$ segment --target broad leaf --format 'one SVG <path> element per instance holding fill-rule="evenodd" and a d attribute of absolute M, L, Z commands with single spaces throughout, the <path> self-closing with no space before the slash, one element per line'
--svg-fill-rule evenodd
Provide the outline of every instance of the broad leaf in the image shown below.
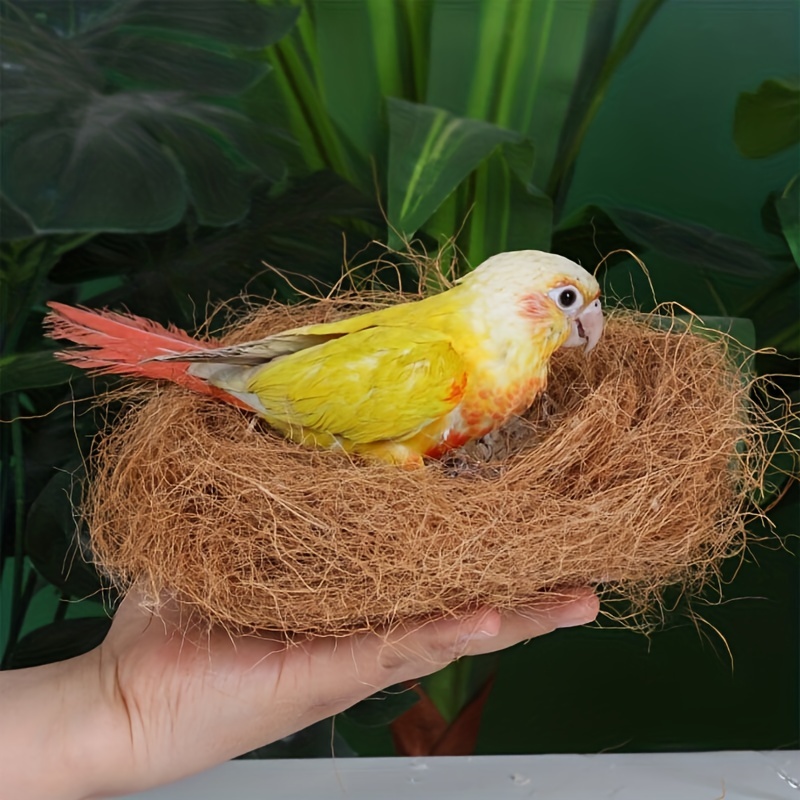
<path fill-rule="evenodd" d="M 401 91 L 387 69 L 393 63 L 395 75 L 398 64 L 394 63 L 399 38 L 391 35 L 396 23 L 397 3 L 376 4 L 346 0 L 314 0 L 313 5 L 316 53 L 318 68 L 316 75 L 327 112 L 358 155 L 359 183 L 366 189 L 369 185 L 370 172 L 368 168 L 371 159 L 384 157 L 381 146 L 385 127 L 382 111 L 383 95 Z M 387 37 L 385 42 L 378 41 L 381 31 Z M 373 7 L 377 7 L 378 19 L 373 19 Z M 385 51 L 380 48 L 381 43 L 388 47 Z"/>
<path fill-rule="evenodd" d="M 800 177 L 795 176 L 775 203 L 775 207 L 778 215 L 782 232 L 788 244 L 796 264 L 800 269 Z"/>
<path fill-rule="evenodd" d="M 745 241 L 716 231 L 704 225 L 665 218 L 658 215 L 632 209 L 612 208 L 607 210 L 612 219 L 627 236 L 643 245 L 683 261 L 724 275 L 755 280 L 761 280 L 774 274 L 779 270 L 760 251 Z"/>
<path fill-rule="evenodd" d="M 431 216 L 441 204 L 470 173 L 501 144 L 521 142 L 520 135 L 479 120 L 457 117 L 442 109 L 422 105 L 391 97 L 387 102 L 389 123 L 388 220 L 390 228 L 389 245 L 400 247 L 404 238 L 410 238 Z"/>
<path fill-rule="evenodd" d="M 107 79 L 117 86 L 130 86 L 134 80 L 151 88 L 164 82 L 209 94 L 235 93 L 264 70 L 256 61 L 231 58 L 248 51 L 256 52 L 277 42 L 290 31 L 298 16 L 299 10 L 283 4 L 264 5 L 240 0 L 213 0 L 197 3 L 165 3 L 160 0 L 19 0 L 7 6 L 5 18 L 31 28 L 30 34 L 55 32 L 58 42 L 76 41 L 82 50 L 91 54 L 93 63 L 100 67 Z M 202 62 L 213 55 L 226 60 L 216 62 Z M 213 65 L 215 74 L 206 73 Z M 201 76 L 209 81 L 202 84 Z"/>
<path fill-rule="evenodd" d="M 263 186 L 254 192 L 247 217 L 242 223 L 224 228 L 194 228 L 183 224 L 164 232 L 133 237 L 108 233 L 97 236 L 80 249 L 65 255 L 51 274 L 51 280 L 58 283 L 99 278 L 111 274 L 120 275 L 121 286 L 106 288 L 92 299 L 92 305 L 125 306 L 135 312 L 192 329 L 205 315 L 205 309 L 219 301 L 227 301 L 245 292 L 257 296 L 271 296 L 277 289 L 282 300 L 294 295 L 266 264 L 290 271 L 292 283 L 303 291 L 320 292 L 319 285 L 329 287 L 341 278 L 343 236 L 350 252 L 359 253 L 359 260 L 368 261 L 371 255 L 362 252 L 378 234 L 382 221 L 376 204 L 332 173 L 317 173 L 295 182 L 278 194 Z M 360 231 L 353 222 L 359 219 Z"/>
<path fill-rule="evenodd" d="M 535 143 L 537 154 L 535 173 L 528 179 L 539 185 L 544 185 L 551 170 L 570 99 L 565 87 L 572 87 L 581 65 L 593 3 L 565 3 L 560 0 L 508 0 L 504 2 L 481 0 L 467 2 L 440 0 L 433 4 L 430 26 L 429 72 L 426 93 L 419 99 L 431 106 L 445 109 L 455 116 L 480 119 L 515 132 Z"/>
<path fill-rule="evenodd" d="M 567 150 L 578 146 L 617 66 L 627 56 L 663 0 L 640 0 L 617 38 L 615 33 L 619 0 L 573 4 L 555 0 L 314 0 L 306 4 L 294 32 L 266 56 L 276 70 L 266 81 L 274 86 L 273 108 L 299 142 L 306 164 L 316 169 L 325 164 L 365 191 L 382 190 L 390 224 L 389 244 L 396 247 L 420 229 L 441 244 L 451 242 L 474 264 L 493 251 L 510 247 L 547 247 L 553 213 L 551 200 L 541 190 L 552 175 L 569 109 Z M 537 156 L 524 178 L 514 167 L 511 143 L 534 142 Z M 453 138 L 445 145 L 438 140 L 441 133 Z"/>
<path fill-rule="evenodd" d="M 552 244 L 552 251 L 571 259 L 591 270 L 606 255 L 616 250 L 628 250 L 635 252 L 638 246 L 632 239 L 625 235 L 604 210 L 595 206 L 586 206 L 580 208 L 559 224 L 553 235 Z"/>
<path fill-rule="evenodd" d="M 780 267 L 749 243 L 696 223 L 668 218 L 652 213 L 629 208 L 588 206 L 575 213 L 563 227 L 559 235 L 567 238 L 570 227 L 585 227 L 582 236 L 586 235 L 585 223 L 596 222 L 607 235 L 611 232 L 610 224 L 616 228 L 623 237 L 631 242 L 691 265 L 733 278 L 759 281 L 772 277 L 780 271 Z"/>
<path fill-rule="evenodd" d="M 0 186 L 8 204 L 37 233 L 76 231 L 154 231 L 172 227 L 194 206 L 201 224 L 227 225 L 245 216 L 250 193 L 257 180 L 278 181 L 284 174 L 283 162 L 273 142 L 277 133 L 265 128 L 258 131 L 236 105 L 236 97 L 263 74 L 267 65 L 241 55 L 242 48 L 260 49 L 283 36 L 295 21 L 298 10 L 286 7 L 264 8 L 245 2 L 165 5 L 146 0 L 130 0 L 84 13 L 86 4 L 75 2 L 67 31 L 65 17 L 45 3 L 33 22 L 12 8 L 3 26 L 4 76 L 1 153 L 4 165 Z M 7 239 L 29 234 L 24 224 L 3 232 Z M 24 8 L 37 11 L 37 3 Z"/>
<path fill-rule="evenodd" d="M 81 655 L 95 648 L 105 639 L 112 621 L 105 617 L 85 617 L 74 619 L 64 619 L 38 628 L 25 636 L 14 646 L 7 667 L 14 669 L 33 667 L 64 660 Z"/>
<path fill-rule="evenodd" d="M 737 102 L 734 119 L 734 139 L 738 148 L 743 155 L 749 158 L 764 158 L 775 154 L 800 142 L 800 82 L 776 79 L 768 79 L 762 83 L 755 92 L 742 92 Z"/>
<path fill-rule="evenodd" d="M 366 727 L 374 727 L 386 725 L 394 720 L 419 702 L 420 697 L 418 693 L 400 685 L 396 685 L 375 694 L 356 704 L 343 713 L 348 720 L 358 725 Z"/>
<path fill-rule="evenodd" d="M 593 5 L 581 67 L 575 81 L 569 109 L 559 140 L 558 152 L 546 185 L 547 192 L 553 195 L 558 215 L 568 189 L 573 168 L 589 128 L 604 100 L 612 79 L 618 68 L 635 47 L 647 27 L 667 0 L 639 0 L 632 9 L 619 35 L 614 36 L 621 4 L 616 0 L 603 0 Z"/>
<path fill-rule="evenodd" d="M 0 357 L 0 395 L 7 392 L 54 386 L 66 383 L 77 374 L 75 369 L 62 362 L 57 360 L 51 350 L 42 351 L 13 353 L 7 356 Z"/>
<path fill-rule="evenodd" d="M 474 266 L 495 253 L 513 250 L 528 249 L 549 250 L 551 246 L 553 209 L 551 199 L 529 181 L 533 163 L 533 149 L 529 143 L 503 145 L 479 167 L 472 183 L 471 191 L 472 209 L 466 220 L 466 234 L 460 238 L 465 241 L 471 261 Z"/>
<path fill-rule="evenodd" d="M 102 584 L 93 566 L 87 562 L 89 551 L 86 535 L 76 517 L 80 494 L 80 474 L 60 471 L 54 475 L 31 505 L 25 533 L 25 543 L 26 551 L 37 570 L 41 575 L 68 595 L 81 599 L 95 595 L 100 591 Z"/>

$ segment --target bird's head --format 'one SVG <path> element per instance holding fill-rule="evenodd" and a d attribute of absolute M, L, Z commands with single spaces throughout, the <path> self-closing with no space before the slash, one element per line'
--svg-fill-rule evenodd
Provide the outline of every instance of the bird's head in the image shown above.
<path fill-rule="evenodd" d="M 485 261 L 459 281 L 464 285 L 477 290 L 492 298 L 503 314 L 510 311 L 529 319 L 539 328 L 543 325 L 551 327 L 557 340 L 555 347 L 584 345 L 587 352 L 595 346 L 601 337 L 604 323 L 598 282 L 591 274 L 577 264 L 561 256 L 534 250 L 524 250 L 498 254 Z"/>

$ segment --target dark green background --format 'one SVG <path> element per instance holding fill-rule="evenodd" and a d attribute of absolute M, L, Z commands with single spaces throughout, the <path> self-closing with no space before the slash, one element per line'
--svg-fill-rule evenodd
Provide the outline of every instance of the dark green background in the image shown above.
<path fill-rule="evenodd" d="M 796 485 L 772 517 L 783 543 L 768 533 L 769 543 L 754 545 L 744 564 L 728 564 L 721 605 L 694 604 L 695 610 L 718 630 L 690 621 L 683 608 L 667 616 L 666 628 L 649 635 L 598 627 L 563 631 L 505 652 L 485 714 L 477 751 L 486 754 L 512 753 L 797 748 L 800 744 L 800 577 L 797 536 L 800 532 L 800 493 Z M 566 212 L 586 204 L 629 206 L 698 222 L 763 246 L 770 242 L 760 222 L 760 204 L 798 165 L 796 152 L 791 150 L 762 161 L 747 161 L 737 151 L 730 134 L 736 98 L 746 88 L 752 91 L 767 77 L 800 75 L 800 3 L 743 1 L 739 2 L 670 2 L 661 10 L 629 59 L 622 64 L 581 150 Z M 654 253 L 647 256 L 659 299 L 673 299 L 702 314 L 724 313 L 700 271 Z M 644 306 L 652 303 L 649 287 L 637 269 L 626 264 L 612 270 L 612 283 L 620 296 L 634 295 Z M 359 730 L 345 722 L 340 726 L 368 755 L 390 753 L 389 735 L 379 729 Z M 738 299 L 747 288 L 723 283 L 722 294 Z"/>
<path fill-rule="evenodd" d="M 776 527 L 765 544 L 755 544 L 743 564 L 728 564 L 722 604 L 693 606 L 711 625 L 694 625 L 683 606 L 667 616 L 665 628 L 649 636 L 598 627 L 563 631 L 504 653 L 479 739 L 480 753 L 575 752 L 610 750 L 762 749 L 800 746 L 798 723 L 800 659 L 800 595 L 796 537 L 800 530 L 800 494 L 796 485 L 772 515 Z M 737 153 L 732 136 L 733 109 L 741 91 L 754 91 L 764 78 L 800 75 L 800 4 L 781 0 L 704 1 L 672 0 L 660 11 L 631 56 L 621 65 L 580 153 L 566 211 L 590 204 L 631 207 L 701 223 L 767 248 L 772 240 L 761 225 L 760 208 L 769 192 L 784 187 L 787 177 L 800 168 L 794 149 L 756 162 Z M 705 272 L 653 253 L 647 256 L 659 300 L 677 300 L 701 314 L 725 315 L 728 306 L 737 307 L 752 288 L 725 277 L 710 285 Z M 612 266 L 608 278 L 612 293 L 651 305 L 650 291 L 640 271 L 627 262 Z M 377 755 L 392 752 L 386 727 L 368 728 L 343 719 L 339 728 L 362 755 Z M 52 620 L 59 597 L 54 587 L 39 590 L 24 623 L 23 635 Z M 757 312 L 758 346 L 771 344 L 769 297 Z M 102 605 L 93 600 L 68 604 L 65 618 L 103 615 Z M 0 611 L 0 641 L 7 633 L 10 580 L 3 580 Z M 775 304 L 798 306 L 796 283 L 792 293 L 774 297 Z"/>

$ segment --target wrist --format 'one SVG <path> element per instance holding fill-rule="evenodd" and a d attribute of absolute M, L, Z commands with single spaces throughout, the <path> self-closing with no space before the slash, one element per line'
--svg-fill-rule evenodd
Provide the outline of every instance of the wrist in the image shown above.
<path fill-rule="evenodd" d="M 104 685 L 99 649 L 79 657 L 38 667 L 0 673 L 0 701 L 6 721 L 0 753 L 4 788 L 13 797 L 24 797 L 31 800 L 86 800 L 112 792 L 125 766 L 125 747 L 121 738 L 127 728 L 120 729 L 118 712 Z"/>

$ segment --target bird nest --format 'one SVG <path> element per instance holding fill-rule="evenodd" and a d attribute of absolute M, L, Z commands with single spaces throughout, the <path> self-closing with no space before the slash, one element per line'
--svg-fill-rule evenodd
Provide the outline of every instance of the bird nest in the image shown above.
<path fill-rule="evenodd" d="M 744 553 L 746 522 L 758 513 L 752 498 L 763 490 L 772 433 L 786 430 L 787 418 L 771 423 L 742 367 L 736 367 L 730 338 L 700 331 L 669 316 L 651 318 L 622 311 L 610 315 L 601 344 L 587 357 L 573 349 L 555 353 L 547 390 L 522 419 L 444 460 L 411 470 L 349 458 L 339 453 L 308 450 L 283 439 L 252 415 L 174 386 L 139 386 L 129 395 L 126 409 L 95 444 L 84 508 L 96 563 L 122 589 L 135 584 L 155 610 L 169 598 L 205 621 L 237 632 L 259 630 L 337 635 L 433 617 L 455 615 L 477 607 L 520 608 L 568 587 L 598 585 L 606 596 L 625 599 L 629 624 L 646 619 L 667 586 L 678 584 L 690 595 L 719 574 L 720 560 Z M 382 304 L 384 295 L 318 300 L 292 307 L 271 303 L 252 314 L 223 339 L 231 344 Z"/>

